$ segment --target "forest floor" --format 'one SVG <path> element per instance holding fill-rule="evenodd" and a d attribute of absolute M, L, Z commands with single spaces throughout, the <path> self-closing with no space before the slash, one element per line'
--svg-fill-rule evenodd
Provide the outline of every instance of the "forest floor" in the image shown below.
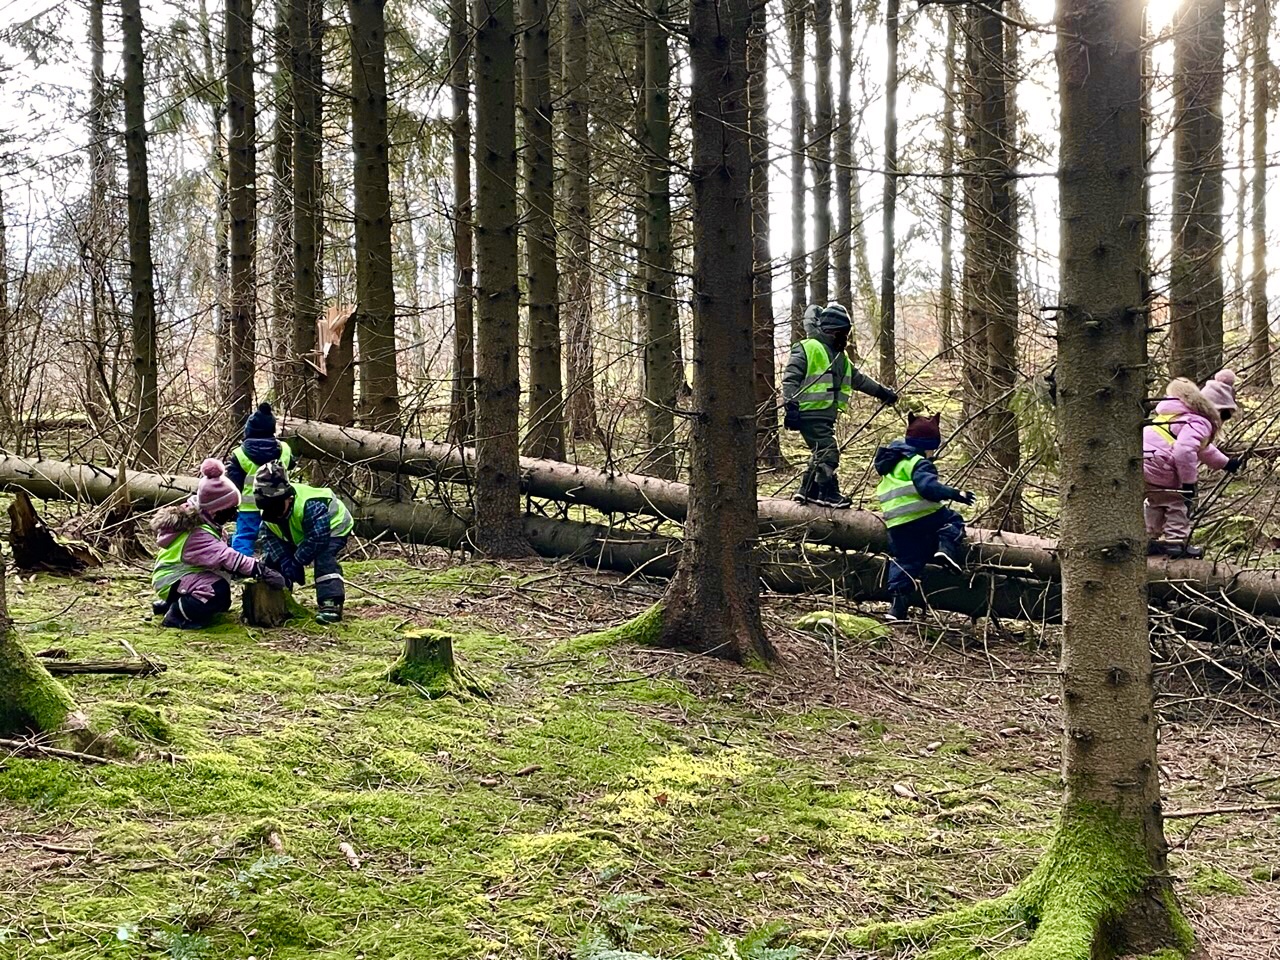
<path fill-rule="evenodd" d="M 765 619 L 784 661 L 769 675 L 674 652 L 572 642 L 646 608 L 661 585 L 542 562 L 452 567 L 441 550 L 349 563 L 350 618 L 334 629 L 306 623 L 271 631 L 248 630 L 232 619 L 203 633 L 166 632 L 150 620 L 144 570 L 116 566 L 79 581 L 42 576 L 9 587 L 11 611 L 31 649 L 65 646 L 75 658 L 122 656 L 121 640 L 169 665 L 154 678 L 75 677 L 66 684 L 91 718 L 141 742 L 139 755 L 116 766 L 0 757 L 0 958 L 213 958 L 385 960 L 580 956 L 749 957 L 754 939 L 797 937 L 811 957 L 863 956 L 840 947 L 839 931 L 869 919 L 915 917 L 1002 892 L 1031 869 L 1049 836 L 1059 798 L 1059 721 L 1052 635 L 982 640 L 963 624 L 903 627 L 877 641 L 835 642 L 795 630 L 796 617 L 822 608 L 821 600 L 767 597 Z M 1212 958 L 1280 958 L 1280 816 L 1272 812 L 1174 818 L 1167 824 L 1178 891 Z M 1259 804 L 1280 793 L 1276 715 L 1178 688 L 1163 725 L 1162 776 L 1168 811 Z M 384 679 L 409 624 L 452 630 L 459 658 L 490 697 L 429 699 Z M 993 955 L 1026 933 L 1014 928 L 974 956 Z"/>

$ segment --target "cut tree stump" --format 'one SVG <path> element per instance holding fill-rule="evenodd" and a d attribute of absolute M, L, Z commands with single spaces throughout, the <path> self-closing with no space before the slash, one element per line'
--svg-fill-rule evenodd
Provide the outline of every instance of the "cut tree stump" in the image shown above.
<path fill-rule="evenodd" d="M 101 567 L 101 560 L 87 544 L 63 543 L 55 536 L 36 511 L 29 495 L 19 489 L 8 509 L 10 520 L 10 533 L 9 538 L 15 565 L 23 571 L 38 570 L 59 573 L 77 573 L 89 567 Z"/>
<path fill-rule="evenodd" d="M 305 618 L 308 612 L 295 601 L 290 592 L 272 587 L 265 583 L 252 581 L 245 584 L 243 592 L 242 611 L 242 620 L 246 625 L 269 628 L 279 627 L 292 620 Z"/>
<path fill-rule="evenodd" d="M 457 665 L 453 650 L 453 635 L 439 630 L 419 629 L 404 634 L 405 647 L 401 658 L 391 667 L 388 677 L 394 683 L 411 686 L 430 699 L 448 696 L 488 696 L 482 686 Z"/>

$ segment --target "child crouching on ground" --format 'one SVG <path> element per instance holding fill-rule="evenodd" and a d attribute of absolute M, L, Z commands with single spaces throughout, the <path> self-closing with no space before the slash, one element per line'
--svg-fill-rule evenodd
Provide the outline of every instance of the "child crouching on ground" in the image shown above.
<path fill-rule="evenodd" d="M 223 464 L 212 458 L 202 463 L 197 494 L 181 504 L 170 505 L 159 510 L 151 524 L 160 548 L 153 569 L 152 584 L 159 598 L 153 604 L 154 613 L 164 615 L 163 626 L 193 630 L 207 626 L 217 614 L 231 610 L 231 580 L 233 576 L 253 577 L 280 588 L 284 588 L 284 577 L 252 557 L 237 553 L 223 541 L 222 525 L 237 518 L 240 496 L 233 483 L 226 477 Z"/>
<path fill-rule="evenodd" d="M 905 438 L 878 449 L 873 462 L 882 479 L 875 490 L 889 534 L 891 556 L 888 585 L 891 598 L 890 620 L 905 619 L 916 596 L 918 580 L 930 558 L 957 572 L 964 570 L 965 521 L 958 513 L 944 506 L 942 501 L 950 500 L 969 505 L 975 502 L 975 494 L 942 484 L 932 458 L 940 446 L 940 414 L 928 417 L 909 414 Z"/>
<path fill-rule="evenodd" d="M 267 564 L 280 571 L 290 589 L 305 583 L 305 567 L 313 565 L 318 608 L 317 620 L 323 623 L 335 623 L 341 620 L 345 596 L 343 573 L 338 558 L 354 528 L 354 520 L 350 512 L 332 490 L 290 482 L 282 464 L 275 462 L 259 468 L 253 483 L 255 498 L 262 516 L 262 527 L 256 546 Z"/>

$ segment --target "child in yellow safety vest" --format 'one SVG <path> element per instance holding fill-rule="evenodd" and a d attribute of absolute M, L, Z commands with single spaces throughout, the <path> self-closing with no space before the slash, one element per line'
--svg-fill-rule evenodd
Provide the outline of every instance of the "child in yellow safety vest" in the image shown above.
<path fill-rule="evenodd" d="M 889 566 L 888 587 L 891 600 L 890 620 L 906 619 L 917 592 L 917 584 L 930 559 L 958 573 L 964 570 L 965 524 L 960 514 L 944 505 L 948 500 L 972 506 L 976 495 L 941 483 L 933 458 L 941 444 L 939 413 L 930 417 L 908 414 L 908 425 L 905 437 L 877 450 L 873 466 L 881 476 L 876 492 L 889 535 L 891 559 Z"/>
<path fill-rule="evenodd" d="M 1192 528 L 1191 517 L 1197 493 L 1198 469 L 1200 465 L 1234 474 L 1242 464 L 1242 458 L 1227 456 L 1214 443 L 1224 422 L 1232 417 L 1237 409 L 1234 389 L 1235 373 L 1224 368 L 1199 388 L 1191 380 L 1180 378 L 1170 381 L 1150 423 L 1143 430 L 1144 476 L 1146 488 L 1145 514 L 1150 554 L 1178 558 L 1203 556 L 1203 549 L 1188 544 Z"/>
<path fill-rule="evenodd" d="M 206 627 L 215 616 L 232 608 L 231 579 L 236 576 L 256 578 L 282 589 L 285 584 L 283 576 L 260 561 L 232 550 L 222 538 L 222 525 L 235 517 L 240 501 L 239 493 L 224 473 L 223 464 L 213 458 L 202 463 L 197 493 L 184 503 L 167 506 L 158 511 L 151 524 L 160 548 L 153 567 L 152 584 L 158 599 L 153 602 L 153 612 L 164 617 L 163 626 L 186 629 Z"/>
<path fill-rule="evenodd" d="M 276 439 L 276 422 L 270 403 L 261 403 L 245 422 L 242 443 L 232 453 L 226 462 L 227 476 L 241 493 L 242 497 L 232 542 L 232 548 L 247 556 L 253 556 L 261 523 L 261 519 L 252 490 L 254 476 L 261 466 L 278 460 L 287 471 L 292 467 L 292 451 L 288 444 Z"/>

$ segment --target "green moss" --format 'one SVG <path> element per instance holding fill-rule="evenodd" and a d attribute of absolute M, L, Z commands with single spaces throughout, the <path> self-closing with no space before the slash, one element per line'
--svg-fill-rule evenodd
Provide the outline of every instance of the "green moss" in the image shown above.
<path fill-rule="evenodd" d="M 17 638 L 11 629 L 0 629 L 0 735 L 9 736 L 30 733 L 51 733 L 61 729 L 75 709 L 74 702 L 63 686 L 55 680 Z"/>
<path fill-rule="evenodd" d="M 874 644 L 893 637 L 892 630 L 886 625 L 872 618 L 830 611 L 818 611 L 801 616 L 794 624 L 799 629 L 825 636 L 837 635 L 850 640 Z"/>
<path fill-rule="evenodd" d="M 565 644 L 565 648 L 572 652 L 584 653 L 621 644 L 628 644 L 645 646 L 654 644 L 661 634 L 665 609 L 663 603 L 659 601 L 637 616 L 607 629 L 578 637 Z"/>
<path fill-rule="evenodd" d="M 1197 869 L 1188 885 L 1190 890 L 1199 895 L 1225 895 L 1240 896 L 1246 892 L 1243 882 L 1236 877 L 1217 867 L 1205 866 Z"/>
<path fill-rule="evenodd" d="M 486 696 L 486 690 L 455 662 L 453 652 L 454 636 L 450 633 L 434 629 L 424 628 L 405 633 L 406 653 L 387 671 L 390 682 L 409 686 L 428 699 L 450 696 Z M 409 650 L 417 651 L 410 659 Z"/>
<path fill-rule="evenodd" d="M 103 729 L 113 727 L 126 736 L 135 740 L 166 745 L 173 743 L 176 735 L 173 726 L 160 709 L 133 703 L 107 701 L 96 704 L 90 712 L 95 727 Z"/>

